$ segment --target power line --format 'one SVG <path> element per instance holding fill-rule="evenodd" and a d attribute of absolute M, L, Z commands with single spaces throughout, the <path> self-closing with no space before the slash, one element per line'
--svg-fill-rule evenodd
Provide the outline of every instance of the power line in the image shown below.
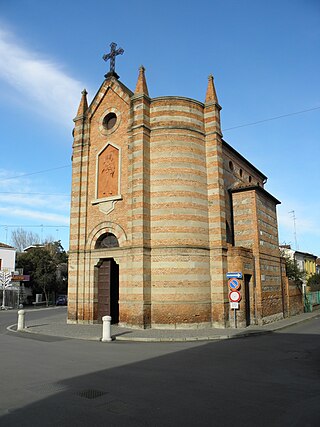
<path fill-rule="evenodd" d="M 0 227 L 15 228 L 23 228 L 27 227 L 38 228 L 68 228 L 71 226 L 67 225 L 3 225 L 3 223 Z"/>
<path fill-rule="evenodd" d="M 254 122 L 249 123 L 228 128 L 222 130 L 224 131 L 222 132 L 226 131 L 244 127 L 251 126 L 253 125 L 275 120 L 291 116 L 308 112 L 320 109 L 320 106 L 316 107 L 315 107 L 308 109 L 290 113 L 283 115 L 273 117 L 261 120 Z"/>
<path fill-rule="evenodd" d="M 319 106 L 307 109 L 282 115 L 264 119 L 257 121 L 244 124 L 235 126 L 229 128 L 223 129 L 223 132 L 230 130 L 251 126 L 262 123 L 296 115 L 320 109 L 320 106 Z M 39 171 L 18 175 L 11 177 L 0 179 L 0 181 L 4 181 L 32 175 L 50 172 L 56 170 L 67 168 L 71 167 L 70 163 L 69 165 L 66 165 Z M 42 193 L 10 193 L 13 194 L 40 194 Z M 50 195 L 48 194 L 42 194 L 44 195 Z M 3 193 L 5 192 L 0 192 Z"/>
<path fill-rule="evenodd" d="M 23 192 L 25 193 L 17 192 L 8 192 L 0 191 L 0 194 L 20 195 L 35 195 L 52 196 L 63 196 L 70 197 L 70 192 L 69 194 L 63 193 L 31 193 Z"/>
<path fill-rule="evenodd" d="M 72 166 L 70 165 L 64 165 L 66 166 L 62 166 L 49 169 L 38 171 L 30 173 L 18 175 L 11 177 L 0 179 L 0 181 L 4 181 L 13 179 L 27 176 L 44 173 L 48 172 L 65 168 L 68 168 Z"/>

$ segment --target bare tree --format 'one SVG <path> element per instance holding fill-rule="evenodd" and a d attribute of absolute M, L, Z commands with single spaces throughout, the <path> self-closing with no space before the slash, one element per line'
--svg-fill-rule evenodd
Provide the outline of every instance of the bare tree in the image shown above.
<path fill-rule="evenodd" d="M 22 252 L 25 248 L 31 245 L 38 244 L 40 243 L 40 239 L 39 235 L 30 231 L 29 232 L 21 228 L 12 231 L 11 235 L 11 239 L 12 245 L 16 248 L 18 252 Z"/>

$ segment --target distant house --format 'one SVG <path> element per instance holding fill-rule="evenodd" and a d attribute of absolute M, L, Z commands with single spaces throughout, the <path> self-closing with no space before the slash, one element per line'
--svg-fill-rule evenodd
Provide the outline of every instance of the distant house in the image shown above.
<path fill-rule="evenodd" d="M 28 252 L 33 249 L 40 248 L 44 248 L 45 246 L 46 245 L 38 244 L 35 244 L 28 246 L 22 250 L 24 251 L 22 252 Z"/>
<path fill-rule="evenodd" d="M 6 244 L 0 242 L 0 271 L 6 273 L 2 276 L 6 277 L 11 276 L 12 273 L 14 273 L 15 269 L 16 249 L 13 247 Z M 7 307 L 13 307 L 17 306 L 18 302 L 18 293 L 16 290 L 12 290 L 12 281 L 8 284 L 1 281 L 0 288 L 1 293 L 0 296 L 1 309 L 5 309 Z"/>
<path fill-rule="evenodd" d="M 15 248 L 6 244 L 0 242 L 0 270 L 4 270 L 10 273 L 15 271 L 16 250 Z"/>
<path fill-rule="evenodd" d="M 320 258 L 317 258 L 316 263 L 316 273 L 319 274 L 320 274 Z"/>
<path fill-rule="evenodd" d="M 317 256 L 309 253 L 297 251 L 295 251 L 295 259 L 297 263 L 300 270 L 306 273 L 306 280 L 312 275 L 316 273 L 316 264 Z"/>
<path fill-rule="evenodd" d="M 306 252 L 296 251 L 292 249 L 290 245 L 279 246 L 282 252 L 295 262 L 298 268 L 301 272 L 305 273 L 305 277 L 303 280 L 303 287 L 305 288 L 308 278 L 312 275 L 316 273 L 317 269 L 317 256 Z"/>

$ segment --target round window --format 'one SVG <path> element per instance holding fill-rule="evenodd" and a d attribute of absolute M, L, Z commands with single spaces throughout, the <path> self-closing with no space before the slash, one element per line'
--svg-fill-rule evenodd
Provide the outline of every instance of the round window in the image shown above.
<path fill-rule="evenodd" d="M 115 113 L 111 112 L 112 113 L 108 113 L 104 118 L 102 123 L 104 128 L 108 130 L 112 129 L 115 125 L 117 121 L 117 117 Z"/>

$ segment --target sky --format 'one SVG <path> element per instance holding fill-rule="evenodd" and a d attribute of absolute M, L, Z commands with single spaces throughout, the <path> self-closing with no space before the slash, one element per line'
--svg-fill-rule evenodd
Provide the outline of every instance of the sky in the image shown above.
<path fill-rule="evenodd" d="M 224 139 L 268 177 L 265 189 L 282 202 L 278 207 L 279 244 L 290 244 L 295 249 L 320 256 L 319 144 L 320 140 L 320 0 L 162 0 L 123 0 L 119 2 L 104 0 L 0 0 L 0 117 L 1 141 L 0 172 L 0 242 L 11 244 L 11 233 L 18 228 L 37 233 L 41 241 L 49 237 L 61 241 L 64 248 L 68 250 L 71 176 L 72 128 L 82 90 L 87 88 L 89 102 L 98 90 L 109 67 L 101 58 L 109 51 L 111 41 L 124 49 L 124 54 L 116 58 L 116 70 L 125 85 L 134 91 L 140 65 L 144 65 L 150 97 L 169 95 L 185 96 L 204 102 L 208 75 L 213 73 L 219 102 L 222 107 L 221 118 Z"/>

